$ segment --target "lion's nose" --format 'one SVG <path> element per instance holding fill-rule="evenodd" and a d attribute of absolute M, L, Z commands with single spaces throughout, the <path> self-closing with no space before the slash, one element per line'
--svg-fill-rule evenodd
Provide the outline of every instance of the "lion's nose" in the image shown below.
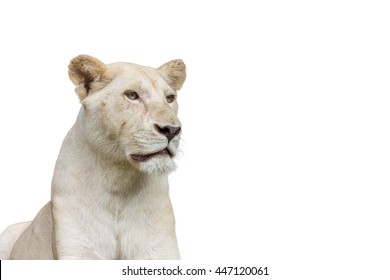
<path fill-rule="evenodd" d="M 172 126 L 161 126 L 157 124 L 155 124 L 154 127 L 159 133 L 164 135 L 167 137 L 168 141 L 168 142 L 172 140 L 175 136 L 179 134 L 181 130 L 181 127 L 179 126 L 176 127 Z"/>

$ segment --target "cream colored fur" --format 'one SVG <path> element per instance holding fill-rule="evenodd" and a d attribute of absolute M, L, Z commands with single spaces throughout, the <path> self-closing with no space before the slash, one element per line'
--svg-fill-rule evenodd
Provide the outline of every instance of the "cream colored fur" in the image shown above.
<path fill-rule="evenodd" d="M 73 59 L 69 66 L 69 76 L 74 84 L 82 105 L 76 122 L 65 138 L 56 164 L 52 182 L 52 190 L 51 201 L 45 205 L 32 222 L 11 226 L 0 236 L 0 259 L 180 259 L 175 232 L 175 221 L 169 196 L 168 173 L 175 168 L 174 159 L 178 149 L 180 134 L 180 122 L 177 116 L 178 105 L 176 99 L 177 91 L 181 88 L 186 76 L 185 65 L 181 60 L 173 60 L 156 69 L 128 63 L 105 64 L 93 57 L 82 55 Z M 174 134 L 167 136 L 169 128 L 174 128 Z M 144 156 L 154 154 L 148 158 Z"/>

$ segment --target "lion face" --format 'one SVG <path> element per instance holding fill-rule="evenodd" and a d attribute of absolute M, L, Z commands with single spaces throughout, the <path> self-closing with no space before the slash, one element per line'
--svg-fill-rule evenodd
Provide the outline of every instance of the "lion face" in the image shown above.
<path fill-rule="evenodd" d="M 180 60 L 171 61 L 156 69 L 128 63 L 117 63 L 106 65 L 94 58 L 87 56 L 79 56 L 72 60 L 69 69 L 70 78 L 77 86 L 76 90 L 83 105 L 82 114 L 84 118 L 85 134 L 95 150 L 103 156 L 119 162 L 126 162 L 139 171 L 149 173 L 165 173 L 174 169 L 175 165 L 173 160 L 177 153 L 181 132 L 181 124 L 177 116 L 178 107 L 177 98 L 177 91 L 181 88 L 186 76 L 184 63 Z"/>

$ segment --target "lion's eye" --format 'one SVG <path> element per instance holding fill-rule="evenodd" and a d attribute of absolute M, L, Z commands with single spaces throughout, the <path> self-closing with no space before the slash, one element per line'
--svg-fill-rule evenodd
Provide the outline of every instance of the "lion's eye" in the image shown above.
<path fill-rule="evenodd" d="M 175 99 L 175 95 L 169 95 L 165 97 L 167 98 L 166 99 L 168 103 L 172 103 Z"/>
<path fill-rule="evenodd" d="M 137 100 L 139 97 L 138 93 L 134 91 L 130 90 L 128 90 L 124 92 L 124 94 L 128 99 L 133 100 Z"/>

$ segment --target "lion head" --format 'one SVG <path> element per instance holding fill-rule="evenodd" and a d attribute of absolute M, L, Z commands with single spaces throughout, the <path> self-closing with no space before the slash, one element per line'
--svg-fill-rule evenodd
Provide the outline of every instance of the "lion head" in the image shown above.
<path fill-rule="evenodd" d="M 146 67 L 130 63 L 119 63 L 105 64 L 96 58 L 85 55 L 81 55 L 74 58 L 69 64 L 69 77 L 76 86 L 76 90 L 82 105 L 77 124 L 82 126 L 83 133 L 91 148 L 101 157 L 146 173 L 158 172 L 163 173 L 171 171 L 175 168 L 174 159 L 177 154 L 181 132 L 181 124 L 177 115 L 178 110 L 177 91 L 181 89 L 186 77 L 186 67 L 182 60 L 173 60 L 157 68 Z"/>

